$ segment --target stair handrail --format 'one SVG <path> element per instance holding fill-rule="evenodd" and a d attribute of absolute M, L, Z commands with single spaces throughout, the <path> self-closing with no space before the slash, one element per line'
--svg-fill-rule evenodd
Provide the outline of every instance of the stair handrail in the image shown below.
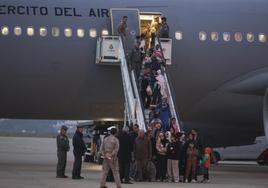
<path fill-rule="evenodd" d="M 126 52 L 121 35 L 120 38 L 120 47 L 119 52 L 121 63 L 121 71 L 123 84 L 125 97 L 127 105 L 126 103 L 125 105 L 127 106 L 128 112 L 128 117 L 131 123 L 135 124 L 136 123 L 139 125 L 140 129 L 146 130 L 146 127 L 144 115 L 142 106 L 138 89 L 134 71 L 129 71 L 128 67 L 127 60 L 125 53 Z"/>
<path fill-rule="evenodd" d="M 128 65 L 127 65 L 125 53 L 122 39 L 119 37 L 120 42 L 119 46 L 119 50 L 120 62 L 121 60 L 120 66 L 122 77 L 123 86 L 126 103 L 125 106 L 127 106 L 127 111 L 129 122 L 135 124 L 136 122 L 135 112 L 136 100 L 134 96 L 134 92 L 131 83 L 130 75 L 128 69 Z"/>
<path fill-rule="evenodd" d="M 141 102 L 140 98 L 140 94 L 137 86 L 137 82 L 134 71 L 132 70 L 131 72 L 132 80 L 134 91 L 136 98 L 136 105 L 137 103 L 136 107 L 137 121 L 140 128 L 140 129 L 145 130 L 147 130 L 147 127 L 145 122 L 145 118 L 143 104 Z"/>
<path fill-rule="evenodd" d="M 170 109 L 170 110 L 172 117 L 176 118 L 176 124 L 177 122 L 179 132 L 181 132 L 183 131 L 182 126 L 182 124 L 179 116 L 176 109 L 175 104 L 175 98 L 173 94 L 174 93 L 173 90 L 171 90 L 170 84 L 171 82 L 167 75 L 167 71 L 165 67 L 162 67 L 162 73 L 165 80 L 165 85 L 168 92 L 169 97 L 168 100 L 170 101 L 168 101 Z M 159 45 L 161 54 L 162 56 L 164 61 L 166 61 L 164 55 L 160 39 L 158 38 L 160 37 L 156 37 L 156 39 Z M 165 63 L 166 65 L 166 62 Z"/>

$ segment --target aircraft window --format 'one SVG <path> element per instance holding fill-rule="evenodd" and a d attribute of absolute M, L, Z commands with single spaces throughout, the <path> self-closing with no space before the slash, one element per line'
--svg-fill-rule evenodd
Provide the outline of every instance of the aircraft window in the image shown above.
<path fill-rule="evenodd" d="M 231 36 L 229 32 L 224 32 L 223 35 L 223 40 L 227 42 L 231 40 Z"/>
<path fill-rule="evenodd" d="M 32 27 L 28 27 L 27 30 L 27 35 L 29 36 L 33 36 L 34 34 L 34 28 Z"/>
<path fill-rule="evenodd" d="M 5 26 L 4 25 L 1 29 L 1 34 L 4 35 L 8 35 L 9 33 L 9 27 Z"/>
<path fill-rule="evenodd" d="M 254 40 L 254 34 L 252 33 L 247 33 L 247 38 L 248 42 L 253 42 Z"/>
<path fill-rule="evenodd" d="M 260 42 L 262 42 L 262 43 L 266 42 L 266 35 L 264 33 L 260 33 L 258 37 Z"/>
<path fill-rule="evenodd" d="M 236 32 L 234 36 L 235 40 L 235 41 L 240 42 L 243 40 L 243 36 L 241 32 Z"/>
<path fill-rule="evenodd" d="M 43 27 L 41 27 L 39 31 L 40 35 L 40 36 L 44 37 L 47 36 L 47 28 Z"/>
<path fill-rule="evenodd" d="M 95 38 L 97 36 L 97 32 L 96 29 L 90 29 L 89 32 L 90 37 Z"/>
<path fill-rule="evenodd" d="M 22 28 L 18 26 L 17 25 L 14 29 L 14 33 L 17 37 L 18 36 L 22 34 Z"/>
<path fill-rule="evenodd" d="M 205 41 L 207 39 L 207 35 L 206 32 L 202 31 L 200 32 L 199 33 L 199 38 L 201 41 Z"/>
<path fill-rule="evenodd" d="M 60 32 L 59 28 L 55 27 L 52 27 L 52 36 L 55 37 L 59 37 L 60 33 Z"/>
<path fill-rule="evenodd" d="M 107 29 L 103 29 L 102 31 L 102 35 L 109 35 L 109 33 Z"/>
<path fill-rule="evenodd" d="M 219 36 L 218 32 L 212 32 L 211 35 L 211 40 L 216 42 L 217 41 L 219 40 Z"/>
<path fill-rule="evenodd" d="M 67 37 L 71 37 L 72 35 L 72 29 L 70 28 L 66 28 L 64 31 L 65 36 Z"/>
<path fill-rule="evenodd" d="M 77 35 L 80 39 L 81 38 L 85 36 L 85 30 L 80 28 L 78 29 L 77 30 Z"/>
<path fill-rule="evenodd" d="M 176 40 L 182 40 L 183 36 L 181 31 L 177 31 L 176 30 L 175 35 Z"/>

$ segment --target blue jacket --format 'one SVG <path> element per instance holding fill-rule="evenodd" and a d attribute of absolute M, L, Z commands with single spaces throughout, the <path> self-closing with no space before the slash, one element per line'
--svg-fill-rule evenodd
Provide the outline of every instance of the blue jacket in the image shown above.
<path fill-rule="evenodd" d="M 163 129 L 165 131 L 169 129 L 169 119 L 171 118 L 171 114 L 169 104 L 167 103 L 164 104 L 162 103 L 158 105 L 158 109 L 160 113 L 160 118 L 162 122 L 162 125 L 161 129 Z"/>

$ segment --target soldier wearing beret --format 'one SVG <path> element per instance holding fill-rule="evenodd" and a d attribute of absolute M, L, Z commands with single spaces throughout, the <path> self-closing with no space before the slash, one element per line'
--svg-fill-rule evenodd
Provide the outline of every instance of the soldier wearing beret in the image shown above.
<path fill-rule="evenodd" d="M 60 132 L 60 133 L 57 137 L 57 155 L 58 159 L 57 168 L 57 178 L 67 178 L 66 174 L 65 176 L 65 172 L 67 157 L 67 153 L 70 149 L 69 142 L 67 135 L 67 130 L 69 129 L 65 126 L 62 126 Z"/>

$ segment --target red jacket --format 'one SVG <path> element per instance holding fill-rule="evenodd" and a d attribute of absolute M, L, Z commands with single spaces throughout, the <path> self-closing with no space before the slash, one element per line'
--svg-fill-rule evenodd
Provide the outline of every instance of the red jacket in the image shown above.
<path fill-rule="evenodd" d="M 209 168 L 211 164 L 211 159 L 212 149 L 210 147 L 206 147 L 205 149 L 204 147 L 204 166 L 205 168 Z"/>

